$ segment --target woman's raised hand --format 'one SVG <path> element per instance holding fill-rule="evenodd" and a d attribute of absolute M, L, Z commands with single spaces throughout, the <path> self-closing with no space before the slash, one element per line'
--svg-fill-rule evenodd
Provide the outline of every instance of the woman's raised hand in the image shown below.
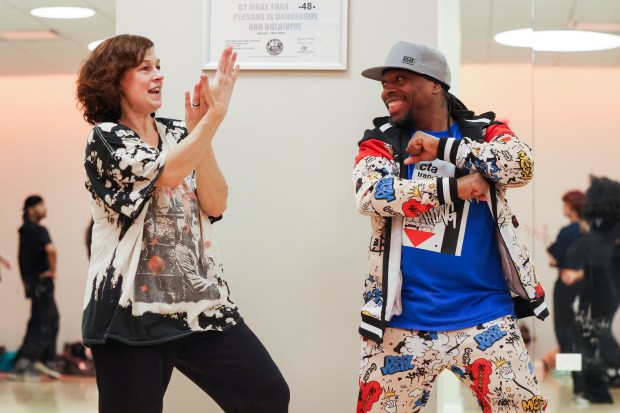
<path fill-rule="evenodd" d="M 199 83 L 195 84 L 192 97 L 189 92 L 185 92 L 185 113 L 186 125 L 190 133 L 200 120 L 208 111 L 212 111 L 216 115 L 225 117 L 239 71 L 239 65 L 235 65 L 237 53 L 232 51 L 232 47 L 228 47 L 224 49 L 219 60 L 217 70 L 212 80 L 205 74 L 201 74 Z"/>
<path fill-rule="evenodd" d="M 202 94 L 201 99 L 204 98 L 210 111 L 216 111 L 223 116 L 226 114 L 239 71 L 239 65 L 236 64 L 237 53 L 232 51 L 232 47 L 227 47 L 223 51 L 218 63 L 217 71 L 211 80 L 206 74 L 201 75 L 201 86 Z"/>

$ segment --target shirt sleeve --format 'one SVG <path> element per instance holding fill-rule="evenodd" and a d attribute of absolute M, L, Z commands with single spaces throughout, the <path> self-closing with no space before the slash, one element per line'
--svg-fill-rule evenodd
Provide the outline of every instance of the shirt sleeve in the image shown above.
<path fill-rule="evenodd" d="M 452 138 L 440 138 L 438 149 L 438 159 L 453 163 L 458 168 L 463 168 L 478 172 L 494 182 L 507 187 L 515 187 L 526 185 L 533 178 L 534 164 L 531 148 L 514 134 L 507 125 L 499 123 L 488 126 L 485 131 L 485 142 L 479 142 L 466 137 L 459 140 Z"/>
<path fill-rule="evenodd" d="M 165 162 L 166 153 L 162 152 L 143 142 L 132 130 L 114 123 L 103 123 L 94 127 L 88 139 L 84 163 L 87 174 L 87 188 L 96 199 L 102 200 L 107 207 L 132 219 L 138 216 L 142 208 L 153 192 L 156 181 L 160 175 Z"/>
<path fill-rule="evenodd" d="M 48 231 L 45 227 L 40 226 L 37 230 L 36 234 L 35 235 L 37 241 L 41 247 L 43 249 L 44 249 L 46 245 L 52 242 L 51 238 Z"/>
<path fill-rule="evenodd" d="M 414 217 L 440 205 L 454 202 L 458 197 L 456 183 L 456 178 L 440 178 L 413 180 L 399 178 L 400 167 L 394 159 L 392 146 L 377 139 L 369 139 L 360 144 L 353 175 L 353 183 L 355 190 L 356 203 L 360 213 L 364 215 L 397 216 Z"/>

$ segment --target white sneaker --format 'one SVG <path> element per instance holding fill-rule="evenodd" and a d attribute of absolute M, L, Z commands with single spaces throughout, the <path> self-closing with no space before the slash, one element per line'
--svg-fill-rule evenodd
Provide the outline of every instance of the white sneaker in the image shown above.
<path fill-rule="evenodd" d="M 52 367 L 48 362 L 48 364 L 44 364 L 44 363 L 40 361 L 36 361 L 33 365 L 34 369 L 35 369 L 41 373 L 44 374 L 53 379 L 59 379 L 61 376 L 60 372 L 59 372 Z"/>
<path fill-rule="evenodd" d="M 573 398 L 573 400 L 576 406 L 579 407 L 586 407 L 590 406 L 590 401 L 581 395 L 575 395 Z"/>

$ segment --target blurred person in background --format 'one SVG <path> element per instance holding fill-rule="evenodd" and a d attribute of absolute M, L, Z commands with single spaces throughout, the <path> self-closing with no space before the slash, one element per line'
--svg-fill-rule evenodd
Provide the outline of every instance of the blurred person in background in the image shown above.
<path fill-rule="evenodd" d="M 47 210 L 43 199 L 37 195 L 32 195 L 26 198 L 23 208 L 23 224 L 19 230 L 19 265 L 26 296 L 31 302 L 31 314 L 23 342 L 16 355 L 16 362 L 10 378 L 14 380 L 39 380 L 42 374 L 54 379 L 60 378 L 60 374 L 55 366 L 56 354 L 56 343 L 59 327 L 59 315 L 54 296 L 57 262 L 56 249 L 46 228 L 39 223 L 47 216 Z"/>
<path fill-rule="evenodd" d="M 583 235 L 574 241 L 569 248 L 565 258 L 566 265 L 560 276 L 563 283 L 570 286 L 581 280 L 582 284 L 578 297 L 577 311 L 575 321 L 578 336 L 577 349 L 582 355 L 582 371 L 576 373 L 582 376 L 584 387 L 582 392 L 576 395 L 578 403 L 614 403 L 608 388 L 617 385 L 620 380 L 620 348 L 611 331 L 612 321 L 620 301 L 620 183 L 604 177 L 591 177 L 591 183 L 586 193 L 586 201 L 583 211 L 583 217 L 586 223 Z"/>
<path fill-rule="evenodd" d="M 573 306 L 581 285 L 581 280 L 568 285 L 562 281 L 561 272 L 568 268 L 566 264 L 566 255 L 572 243 L 581 236 L 582 211 L 587 197 L 584 192 L 577 190 L 567 191 L 562 197 L 563 205 L 563 215 L 569 220 L 569 224 L 561 228 L 555 240 L 547 249 L 550 265 L 558 269 L 558 277 L 555 282 L 553 296 L 554 309 L 553 313 L 554 321 L 554 326 L 558 347 L 543 358 L 546 372 L 555 364 L 555 356 L 558 352 L 565 353 L 574 353 L 576 349 L 576 336 L 575 313 Z M 574 384 L 574 394 L 582 393 L 583 384 L 579 382 L 580 376 L 573 374 Z M 581 268 L 572 268 L 578 270 Z"/>

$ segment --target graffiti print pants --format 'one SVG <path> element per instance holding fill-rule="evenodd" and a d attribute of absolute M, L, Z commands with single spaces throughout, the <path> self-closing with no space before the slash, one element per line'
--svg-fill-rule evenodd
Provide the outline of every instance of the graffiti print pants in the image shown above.
<path fill-rule="evenodd" d="M 506 316 L 487 323 L 464 329 L 451 331 L 424 331 L 386 328 L 382 345 L 363 338 L 359 382 L 360 386 L 357 413 L 409 413 L 420 412 L 426 404 L 438 374 L 447 368 L 470 388 L 484 413 L 507 412 L 521 412 L 536 413 L 545 411 L 547 401 L 541 396 L 533 366 L 514 317 Z"/>

